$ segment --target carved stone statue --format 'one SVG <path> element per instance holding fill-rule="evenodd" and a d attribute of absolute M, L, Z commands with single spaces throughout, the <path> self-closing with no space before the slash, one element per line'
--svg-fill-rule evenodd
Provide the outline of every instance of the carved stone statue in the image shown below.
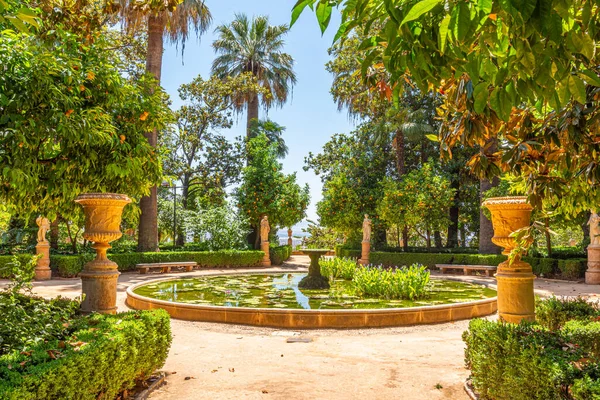
<path fill-rule="evenodd" d="M 590 235 L 591 245 L 595 246 L 599 246 L 600 244 L 600 216 L 594 211 L 593 211 L 588 222 L 588 224 L 590 227 Z"/>
<path fill-rule="evenodd" d="M 40 216 L 36 219 L 36 222 L 39 228 L 37 238 L 38 243 L 47 243 L 46 234 L 49 229 L 50 231 L 50 222 L 47 218 Z"/>
<path fill-rule="evenodd" d="M 260 224 L 260 237 L 262 242 L 268 242 L 269 238 L 270 227 L 267 216 L 264 216 Z"/>
<path fill-rule="evenodd" d="M 368 214 L 365 214 L 365 218 L 363 222 L 362 228 L 363 234 L 363 242 L 370 242 L 371 238 L 371 221 L 368 216 Z"/>

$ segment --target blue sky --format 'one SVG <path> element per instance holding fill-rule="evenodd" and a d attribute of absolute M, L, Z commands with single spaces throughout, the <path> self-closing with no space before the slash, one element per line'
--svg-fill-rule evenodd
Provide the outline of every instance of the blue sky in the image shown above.
<path fill-rule="evenodd" d="M 299 184 L 309 183 L 311 191 L 311 204 L 308 211 L 308 219 L 316 219 L 315 205 L 321 197 L 321 184 L 319 178 L 311 171 L 303 172 L 304 158 L 309 152 L 318 153 L 333 134 L 347 132 L 353 129 L 353 124 L 348 118 L 346 112 L 339 112 L 329 92 L 333 77 L 325 70 L 324 64 L 329 60 L 328 50 L 339 22 L 336 14 L 329 30 L 322 37 L 314 15 L 309 12 L 304 13 L 287 36 L 286 52 L 292 55 L 296 62 L 295 67 L 298 81 L 290 101 L 282 109 L 270 109 L 267 116 L 286 128 L 285 139 L 290 151 L 288 157 L 282 162 L 287 173 L 297 171 Z M 182 65 L 181 51 L 172 46 L 167 45 L 163 58 L 162 85 L 171 96 L 175 108 L 182 104 L 176 92 L 180 85 L 191 81 L 200 73 L 204 78 L 209 76 L 214 53 L 211 45 L 215 37 L 213 33 L 215 27 L 221 24 L 230 22 L 236 13 L 245 13 L 249 15 L 268 15 L 272 24 L 286 24 L 290 22 L 291 9 L 297 0 L 205 0 L 213 16 L 213 24 L 207 33 L 201 37 L 199 42 L 194 37 L 187 43 Z M 244 134 L 246 115 L 242 114 L 231 130 L 222 132 L 230 139 Z M 265 117 L 265 111 L 261 110 L 260 118 Z"/>

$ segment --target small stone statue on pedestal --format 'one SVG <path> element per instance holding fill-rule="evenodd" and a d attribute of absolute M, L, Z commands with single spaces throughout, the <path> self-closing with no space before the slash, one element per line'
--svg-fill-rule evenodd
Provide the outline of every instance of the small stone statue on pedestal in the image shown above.
<path fill-rule="evenodd" d="M 363 235 L 361 259 L 359 261 L 360 264 L 365 265 L 369 265 L 370 242 L 371 238 L 371 231 L 372 221 L 369 219 L 368 214 L 365 214 L 365 218 L 364 218 L 362 227 Z"/>
<path fill-rule="evenodd" d="M 47 280 L 51 279 L 50 258 L 50 245 L 45 235 L 50 228 L 50 221 L 44 217 L 40 216 L 35 220 L 39 228 L 37 237 L 36 254 L 41 254 L 41 258 L 38 259 L 36 268 L 35 269 L 35 280 Z"/>
<path fill-rule="evenodd" d="M 269 252 L 269 238 L 270 226 L 268 221 L 268 217 L 265 215 L 262 219 L 260 223 L 260 232 L 261 250 L 265 253 L 262 262 L 262 266 L 266 267 L 270 267 L 271 265 L 270 257 Z"/>
<path fill-rule="evenodd" d="M 592 210 L 588 224 L 590 228 L 590 244 L 587 249 L 588 253 L 588 268 L 586 272 L 585 280 L 586 284 L 600 284 L 600 217 L 596 212 L 596 210 Z"/>

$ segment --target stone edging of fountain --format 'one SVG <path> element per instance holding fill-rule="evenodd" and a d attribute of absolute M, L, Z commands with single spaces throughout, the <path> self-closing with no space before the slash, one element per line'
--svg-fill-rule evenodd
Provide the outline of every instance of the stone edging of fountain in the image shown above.
<path fill-rule="evenodd" d="M 185 278 L 181 276 L 142 282 L 128 288 L 126 304 L 133 309 L 147 310 L 160 308 L 166 310 L 172 318 L 184 320 L 223 323 L 293 329 L 348 329 L 392 327 L 451 322 L 490 315 L 497 311 L 497 297 L 461 303 L 418 307 L 378 309 L 326 310 L 283 309 L 265 308 L 230 307 L 177 303 L 153 299 L 135 294 L 134 290 L 140 286 Z M 230 274 L 216 273 L 202 276 L 247 275 L 247 273 L 238 273 Z M 490 282 L 474 281 L 474 283 L 490 286 Z M 446 280 L 459 280 L 445 277 Z"/>

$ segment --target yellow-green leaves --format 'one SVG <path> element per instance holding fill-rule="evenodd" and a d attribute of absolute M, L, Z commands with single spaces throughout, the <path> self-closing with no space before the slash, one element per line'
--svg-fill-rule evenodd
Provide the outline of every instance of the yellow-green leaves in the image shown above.
<path fill-rule="evenodd" d="M 489 94 L 488 85 L 484 82 L 483 82 L 476 85 L 473 92 L 474 110 L 478 113 L 482 113 L 487 105 Z"/>
<path fill-rule="evenodd" d="M 408 22 L 413 21 L 417 19 L 426 13 L 430 11 L 442 2 L 441 0 L 423 0 L 413 6 L 401 22 L 401 26 Z"/>

